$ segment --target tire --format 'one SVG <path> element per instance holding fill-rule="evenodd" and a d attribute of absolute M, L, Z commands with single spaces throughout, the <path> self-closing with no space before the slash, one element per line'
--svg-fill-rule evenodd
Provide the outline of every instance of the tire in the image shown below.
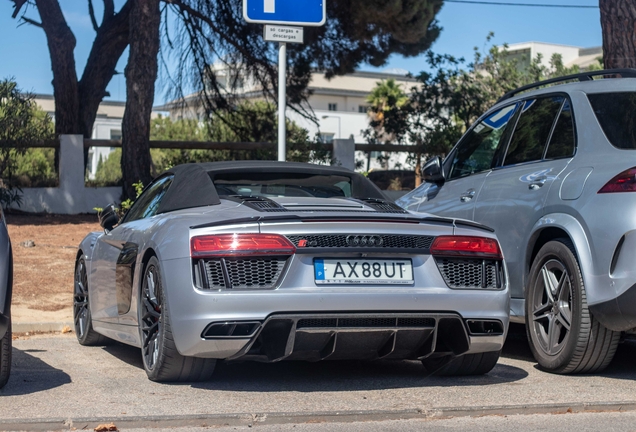
<path fill-rule="evenodd" d="M 109 344 L 110 339 L 98 333 L 93 329 L 92 322 L 92 318 L 90 309 L 88 283 L 85 261 L 83 257 L 79 258 L 76 263 L 74 283 L 74 300 L 73 305 L 75 334 L 80 345 L 87 346 L 97 346 Z"/>
<path fill-rule="evenodd" d="M 0 339 L 0 388 L 4 387 L 8 380 L 10 375 L 11 364 L 12 356 L 12 338 L 11 325 L 9 322 L 9 327 L 6 333 L 2 339 Z"/>
<path fill-rule="evenodd" d="M 216 360 L 183 356 L 177 351 L 171 329 L 169 315 L 169 307 L 162 283 L 158 260 L 153 255 L 148 262 L 144 271 L 140 298 L 139 313 L 141 347 L 144 368 L 150 380 L 158 382 L 181 382 L 188 381 L 192 382 L 209 380 L 214 372 Z"/>
<path fill-rule="evenodd" d="M 482 353 L 466 354 L 455 358 L 449 361 L 447 357 L 422 360 L 422 363 L 429 373 L 439 376 L 458 376 L 481 375 L 485 374 L 491 371 L 497 363 L 500 356 L 501 351 L 495 351 Z"/>
<path fill-rule="evenodd" d="M 526 296 L 526 330 L 531 350 L 540 367 L 549 372 L 560 374 L 600 372 L 607 367 L 613 358 L 619 342 L 620 332 L 615 332 L 606 328 L 593 317 L 588 308 L 584 283 L 573 245 L 569 239 L 558 239 L 547 243 L 540 249 L 532 264 Z"/>

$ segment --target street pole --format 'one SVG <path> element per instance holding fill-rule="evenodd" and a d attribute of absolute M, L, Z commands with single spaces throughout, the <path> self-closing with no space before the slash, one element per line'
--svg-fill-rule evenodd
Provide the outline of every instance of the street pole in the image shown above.
<path fill-rule="evenodd" d="M 282 42 L 279 45 L 278 81 L 278 161 L 286 161 L 286 77 L 286 43 Z"/>

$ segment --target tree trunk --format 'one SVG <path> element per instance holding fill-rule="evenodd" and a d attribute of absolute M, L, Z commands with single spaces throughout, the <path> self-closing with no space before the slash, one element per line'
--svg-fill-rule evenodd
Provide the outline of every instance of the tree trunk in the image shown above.
<path fill-rule="evenodd" d="M 422 176 L 421 167 L 422 169 L 421 163 L 422 155 L 421 153 L 417 153 L 416 157 L 415 174 L 414 187 L 416 188 L 420 186 L 422 182 Z"/>
<path fill-rule="evenodd" d="M 81 79 L 78 83 L 74 55 L 76 38 L 67 24 L 60 7 L 58 0 L 36 0 L 36 4 L 41 20 L 41 26 L 46 36 L 51 60 L 55 105 L 55 131 L 58 136 L 62 134 L 81 134 L 87 138 L 91 137 L 96 116 L 99 105 L 106 94 L 106 88 L 116 72 L 115 68 L 128 44 L 131 1 L 127 1 L 118 13 L 115 13 L 113 1 L 105 0 L 104 16 L 101 26 L 96 29 L 96 36 Z M 13 18 L 17 16 L 26 2 L 21 0 L 13 0 L 15 8 Z M 38 24 L 23 17 L 26 23 Z M 85 166 L 87 162 L 87 148 L 85 154 Z M 56 167 L 58 164 L 56 151 Z"/>
<path fill-rule="evenodd" d="M 102 100 L 107 94 L 106 89 L 116 72 L 116 66 L 128 44 L 131 3 L 129 0 L 122 8 L 119 13 L 109 16 L 105 16 L 104 20 L 96 35 L 81 79 L 79 83 L 79 109 L 81 133 L 87 138 L 91 138 L 98 107 Z"/>
<path fill-rule="evenodd" d="M 94 124 L 99 106 L 103 99 L 107 94 L 106 89 L 116 72 L 116 66 L 128 44 L 131 3 L 129 0 L 117 14 L 105 12 L 103 21 L 97 32 L 81 79 L 79 83 L 79 118 L 81 134 L 86 138 L 91 138 Z M 89 148 L 84 148 L 84 166 L 88 166 L 88 154 Z"/>
<path fill-rule="evenodd" d="M 65 20 L 57 0 L 35 0 L 42 22 L 42 27 L 46 35 L 51 60 L 55 105 L 55 135 L 66 134 L 80 134 L 78 84 L 74 56 L 74 49 L 76 45 L 75 37 Z"/>
<path fill-rule="evenodd" d="M 603 41 L 603 59 L 605 69 L 622 68 L 632 68 L 636 67 L 636 0 L 599 0 Z"/>
<path fill-rule="evenodd" d="M 132 4 L 130 19 L 132 24 L 129 32 L 130 50 L 128 63 L 125 70 L 127 95 L 125 111 L 122 124 L 122 158 L 121 162 L 123 182 L 123 199 L 129 198 L 134 200 L 136 196 L 133 184 L 140 181 L 146 186 L 151 180 L 150 168 L 151 162 L 149 144 L 151 115 L 154 98 L 154 89 L 158 68 L 158 63 L 160 15 L 159 0 L 131 0 Z"/>

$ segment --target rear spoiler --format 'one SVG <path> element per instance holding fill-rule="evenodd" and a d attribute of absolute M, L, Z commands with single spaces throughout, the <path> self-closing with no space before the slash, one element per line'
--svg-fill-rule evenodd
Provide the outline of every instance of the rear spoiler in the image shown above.
<path fill-rule="evenodd" d="M 418 217 L 410 214 L 406 215 L 388 214 L 380 214 L 368 212 L 372 214 L 368 216 L 354 215 L 339 215 L 335 216 L 327 215 L 309 215 L 305 216 L 293 215 L 267 215 L 257 216 L 214 222 L 192 226 L 189 229 L 196 229 L 240 224 L 276 222 L 308 222 L 331 221 L 351 221 L 408 223 L 417 224 L 425 223 L 449 225 L 455 227 L 467 227 L 474 228 L 490 232 L 494 232 L 495 230 L 485 225 L 470 221 L 459 219 L 426 216 L 428 217 Z"/>

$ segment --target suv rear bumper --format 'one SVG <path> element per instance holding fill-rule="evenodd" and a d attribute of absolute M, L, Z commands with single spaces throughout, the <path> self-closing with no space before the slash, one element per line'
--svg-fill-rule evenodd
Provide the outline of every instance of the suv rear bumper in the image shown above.
<path fill-rule="evenodd" d="M 601 303 L 589 306 L 589 309 L 597 320 L 610 330 L 619 331 L 624 331 L 636 328 L 636 284 L 634 284 L 618 297 Z"/>

